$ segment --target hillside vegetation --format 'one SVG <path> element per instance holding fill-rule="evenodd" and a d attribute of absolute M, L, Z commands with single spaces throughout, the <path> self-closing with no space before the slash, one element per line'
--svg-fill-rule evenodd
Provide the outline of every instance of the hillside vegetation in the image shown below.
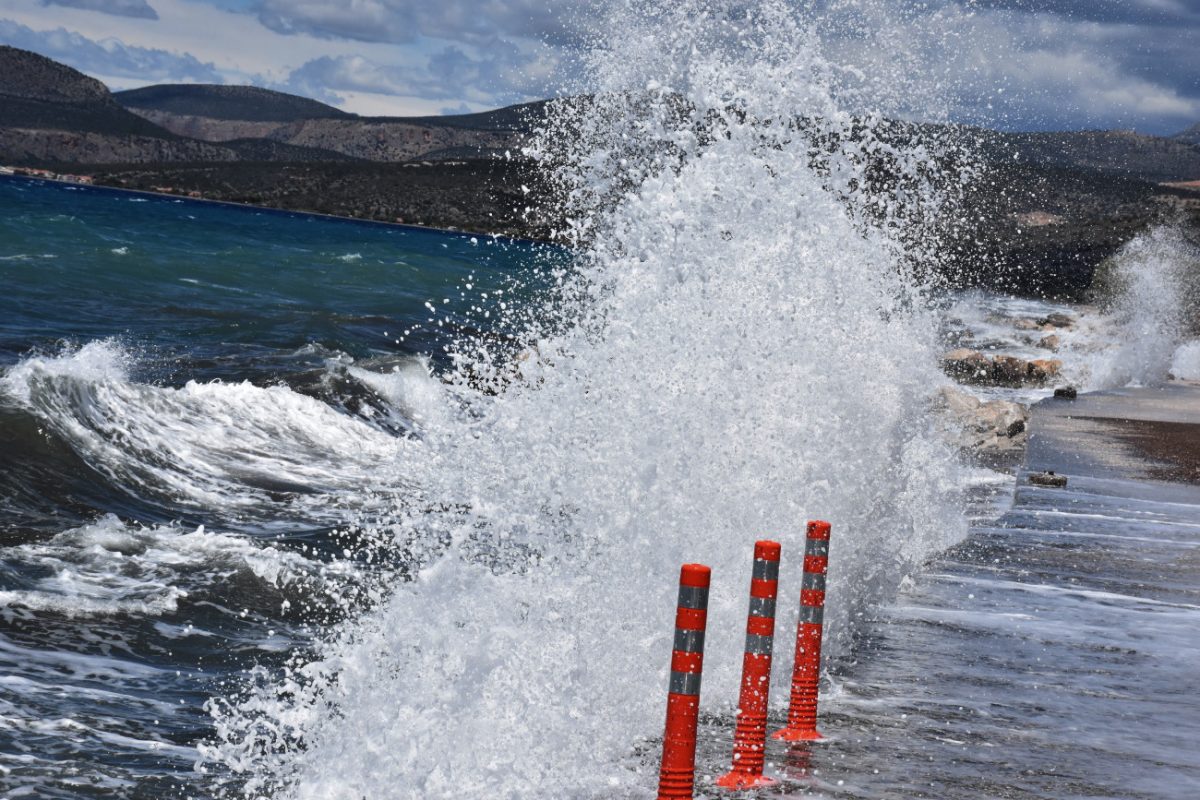
<path fill-rule="evenodd" d="M 312 99 L 257 87 L 202 84 L 163 84 L 118 92 L 112 95 L 115 101 L 128 109 L 136 111 L 145 110 L 190 116 L 197 116 L 226 120 L 289 122 L 304 119 L 333 118 L 347 118 L 353 115 Z"/>
<path fill-rule="evenodd" d="M 1200 146 L 1200 122 L 1188 129 L 1177 134 L 1173 138 L 1178 141 L 1195 146 Z"/>

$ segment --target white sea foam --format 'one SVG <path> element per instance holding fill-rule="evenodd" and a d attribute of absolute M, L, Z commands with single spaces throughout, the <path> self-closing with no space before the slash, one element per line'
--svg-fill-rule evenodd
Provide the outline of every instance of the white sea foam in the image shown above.
<path fill-rule="evenodd" d="M 426 433 L 436 429 L 445 430 L 452 424 L 451 404 L 445 385 L 431 374 L 428 361 L 424 359 L 414 359 L 394 367 L 392 371 L 382 373 L 352 366 L 347 369 L 348 374 L 375 392 L 412 423 L 417 430 Z"/>
<path fill-rule="evenodd" d="M 260 545 L 248 537 L 208 532 L 203 527 L 190 531 L 171 526 L 138 527 L 125 524 L 110 514 L 90 524 L 64 532 L 44 542 L 31 542 L 7 549 L 8 562 L 39 574 L 30 587 L 0 592 L 0 610 L 19 608 L 60 613 L 69 616 L 99 616 L 122 615 L 159 616 L 176 610 L 181 599 L 188 597 L 189 587 L 213 581 L 220 575 L 243 570 L 268 585 L 278 588 L 324 581 L 326 576 L 345 576 L 353 570 L 349 563 L 322 565 L 293 552 Z"/>
<path fill-rule="evenodd" d="M 1100 280 L 1108 293 L 1100 307 L 1004 296 L 980 291 L 963 292 L 945 312 L 971 334 L 970 346 L 1030 359 L 1055 357 L 1063 363 L 1060 381 L 1090 392 L 1132 385 L 1158 385 L 1173 375 L 1184 379 L 1189 374 L 1200 376 L 1200 348 L 1191 351 L 1183 340 L 1197 297 L 1195 266 L 1200 260 L 1195 247 L 1173 228 L 1156 228 L 1136 238 L 1102 267 Z M 1018 329 L 1017 320 L 1039 320 L 1053 313 L 1066 314 L 1075 324 L 1052 331 L 1058 342 L 1053 353 L 1037 343 L 1051 331 Z M 1049 394 L 1052 387 L 1030 386 L 1017 389 L 965 388 L 977 394 L 1033 402 Z"/>
<path fill-rule="evenodd" d="M 133 357 L 113 340 L 93 342 L 55 357 L 28 357 L 0 377 L 0 395 L 32 412 L 110 482 L 147 501 L 268 517 L 290 508 L 322 513 L 330 494 L 360 494 L 378 481 L 378 474 L 408 444 L 284 386 L 260 387 L 247 383 L 189 383 L 179 388 L 159 387 L 130 380 Z"/>
<path fill-rule="evenodd" d="M 472 395 L 469 369 L 457 380 L 457 410 L 394 461 L 393 474 L 420 487 L 421 503 L 396 508 L 392 547 L 423 555 L 428 565 L 381 607 L 334 633 L 316 662 L 294 664 L 285 676 L 263 671 L 247 695 L 214 702 L 218 739 L 204 746 L 205 757 L 240 776 L 246 795 L 311 798 L 408 797 L 605 797 L 645 791 L 654 778 L 630 757 L 638 741 L 660 734 L 678 564 L 696 559 L 714 567 L 704 704 L 730 713 L 737 689 L 751 543 L 772 536 L 784 544 L 781 610 L 795 606 L 805 518 L 824 517 L 834 524 L 827 626 L 831 653 L 846 648 L 854 615 L 890 591 L 928 555 L 963 536 L 959 472 L 924 415 L 940 382 L 933 320 L 886 229 L 870 224 L 878 208 L 858 187 L 859 161 L 883 143 L 846 138 L 855 121 L 828 91 L 838 80 L 818 38 L 782 3 L 768 2 L 741 15 L 680 3 L 629 3 L 607 28 L 622 33 L 594 51 L 587 69 L 604 85 L 578 116 L 570 103 L 558 108 L 533 153 L 568 164 L 558 177 L 576 212 L 572 231 L 586 248 L 556 301 L 542 310 L 550 322 L 526 336 L 530 349 L 499 396 Z M 848 143 L 819 166 L 793 119 L 797 112 L 815 116 L 809 124 Z M 928 157 L 896 151 L 896 169 L 929 168 Z M 794 610 L 781 614 L 781 631 L 795 622 Z"/>

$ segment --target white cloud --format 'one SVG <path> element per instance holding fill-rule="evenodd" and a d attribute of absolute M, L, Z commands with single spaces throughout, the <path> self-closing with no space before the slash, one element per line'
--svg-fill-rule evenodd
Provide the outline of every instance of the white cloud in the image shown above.
<path fill-rule="evenodd" d="M 347 38 L 370 42 L 411 43 L 425 37 L 465 43 L 476 43 L 498 38 L 546 41 L 557 45 L 574 41 L 583 23 L 594 17 L 597 3 L 580 3 L 575 0 L 442 0 L 436 3 L 425 0 L 262 0 L 257 7 L 258 18 L 269 28 L 287 34 L 307 33 L 326 38 Z"/>
<path fill-rule="evenodd" d="M 214 65 L 214 72 L 202 78 L 164 78 L 158 73 L 147 73 L 140 82 L 125 70 L 111 68 L 94 59 L 84 60 L 67 48 L 45 51 L 29 38 L 9 43 L 37 50 L 102 78 L 117 78 L 122 89 L 168 80 L 198 80 L 229 83 L 248 83 L 304 93 L 357 113 L 397 115 L 437 113 L 443 106 L 464 104 L 477 109 L 546 96 L 558 65 L 554 50 L 536 41 L 517 42 L 474 34 L 471 42 L 454 43 L 425 37 L 407 46 L 321 37 L 307 33 L 285 34 L 265 27 L 254 16 L 218 8 L 196 0 L 153 0 L 160 19 L 120 18 L 76 7 L 55 7 L 52 26 L 41 0 L 0 0 L 0 17 L 42 33 L 60 28 L 84 42 L 115 42 L 126 48 L 152 49 Z M 327 70 L 335 84 L 321 86 L 310 63 L 324 59 L 345 66 L 340 70 Z M 454 22 L 454 15 L 442 15 L 436 29 L 445 33 Z M 356 68 L 344 67 L 358 59 Z M 486 27 L 475 21 L 478 32 Z"/>
<path fill-rule="evenodd" d="M 156 11 L 144 0 L 42 0 L 42 4 L 46 6 L 55 5 L 85 9 L 118 16 L 152 19 L 159 19 Z"/>
<path fill-rule="evenodd" d="M 62 28 L 44 31 L 37 31 L 9 20 L 0 19 L 0 42 L 37 52 L 68 64 L 86 73 L 111 79 L 140 81 L 140 85 L 150 82 L 214 82 L 220 80 L 220 76 L 213 64 L 202 62 L 190 55 L 173 53 L 161 49 L 130 46 L 115 39 L 93 40 Z"/>
<path fill-rule="evenodd" d="M 886 76 L 877 91 L 894 95 L 916 115 L 935 116 L 941 107 L 950 119 L 1010 129 L 1041 129 L 1095 127 L 1130 127 L 1150 132 L 1171 133 L 1200 119 L 1200 46 L 1200 27 L 1130 24 L 1125 11 L 1110 2 L 1089 5 L 1087 14 L 1067 12 L 1084 3 L 1011 0 L 929 2 L 923 9 L 909 3 L 910 14 L 870 13 L 859 0 L 827 0 L 833 10 L 853 9 L 854 27 L 825 20 L 838 57 L 870 74 Z M 1142 6 L 1158 0 L 1138 0 Z"/>
<path fill-rule="evenodd" d="M 148 0 L 0 0 L 0 16 L 45 36 L 58 30 L 107 47 L 160 52 L 211 67 L 215 76 L 197 79 L 262 85 L 307 94 L 360 113 L 428 113 L 445 108 L 494 106 L 547 96 L 574 77 L 577 49 L 607 0 L 585 3 L 567 0 L 261 0 L 241 13 L 209 4 L 229 0 L 149 0 L 159 18 L 113 15 L 113 9 L 135 9 Z M 960 120 L 1018 128 L 1126 126 L 1163 133 L 1189 126 L 1200 117 L 1200 4 L 1187 0 L 829 0 L 805 0 L 821 10 L 818 19 L 843 62 L 877 78 L 852 87 L 913 115 L 937 116 L 940 110 Z M 49 54 L 95 74 L 135 82 L 128 68 L 115 69 L 62 48 Z M 144 74 L 142 83 L 159 81 L 158 73 Z"/>

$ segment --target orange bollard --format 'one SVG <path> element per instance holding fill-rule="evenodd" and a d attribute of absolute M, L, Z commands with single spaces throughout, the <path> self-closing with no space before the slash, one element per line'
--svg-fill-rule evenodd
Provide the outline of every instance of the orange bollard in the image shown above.
<path fill-rule="evenodd" d="M 779 565 L 781 544 L 771 541 L 758 541 L 755 545 L 743 670 L 734 740 L 732 770 L 716 779 L 716 785 L 728 789 L 739 790 L 774 785 L 776 781 L 763 775 L 765 744 Z"/>
<path fill-rule="evenodd" d="M 675 636 L 672 657 L 666 719 L 658 793 L 658 800 L 689 800 L 693 799 L 699 699 L 711 569 L 701 564 L 685 564 L 681 569 Z"/>
<path fill-rule="evenodd" d="M 772 738 L 787 741 L 818 741 L 824 738 L 816 728 L 821 655 L 821 647 L 828 553 L 831 525 L 822 521 L 810 521 L 807 526 L 807 532 L 800 614 L 798 625 L 788 720 L 786 727 L 773 734 Z"/>

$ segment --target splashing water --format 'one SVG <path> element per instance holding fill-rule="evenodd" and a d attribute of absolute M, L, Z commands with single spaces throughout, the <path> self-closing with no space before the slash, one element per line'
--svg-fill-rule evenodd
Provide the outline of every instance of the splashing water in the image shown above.
<path fill-rule="evenodd" d="M 279 498 L 286 498 L 309 518 L 320 518 L 329 492 L 363 487 L 372 474 L 393 459 L 398 440 L 336 411 L 324 403 L 281 386 L 261 388 L 250 383 L 190 382 L 178 389 L 134 383 L 128 374 L 135 358 L 115 340 L 98 340 L 54 357 L 30 357 L 0 376 L 0 398 L 31 411 L 113 484 L 137 493 L 142 501 L 168 509 L 213 507 L 252 518 L 279 514 Z M 326 459 L 314 459 L 313 452 L 336 454 Z M 384 381 L 388 376 L 374 375 L 373 380 Z"/>
<path fill-rule="evenodd" d="M 1196 381 L 1200 380 L 1200 340 L 1188 342 L 1180 346 L 1173 355 L 1171 372 L 1178 379 Z"/>
<path fill-rule="evenodd" d="M 378 528 L 381 559 L 401 551 L 422 566 L 413 581 L 397 581 L 391 599 L 332 634 L 317 660 L 295 663 L 283 674 L 260 671 L 244 694 L 213 704 L 218 737 L 203 748 L 208 762 L 239 776 L 235 792 L 302 798 L 412 797 L 585 797 L 643 793 L 655 779 L 635 748 L 660 732 L 675 578 L 681 561 L 698 560 L 714 567 L 704 704 L 730 714 L 736 693 L 748 558 L 753 539 L 770 536 L 784 543 L 783 596 L 798 596 L 804 519 L 822 517 L 834 524 L 828 625 L 833 655 L 849 646 L 852 619 L 890 592 L 927 556 L 963 536 L 957 467 L 928 425 L 925 411 L 938 384 L 934 327 L 893 225 L 906 209 L 882 207 L 861 181 L 864 158 L 887 148 L 836 94 L 838 67 L 824 59 L 820 38 L 781 2 L 726 14 L 713 4 L 625 5 L 620 37 L 592 50 L 589 67 L 604 89 L 584 102 L 561 102 L 530 151 L 556 168 L 581 254 L 522 338 L 529 346 L 498 395 L 472 390 L 479 348 L 464 343 L 444 414 L 382 469 L 414 488 Z M 930 154 L 891 149 L 892 166 L 918 177 Z M 910 205 L 935 202 L 916 179 Z M 816 139 L 838 143 L 818 157 Z"/>
<path fill-rule="evenodd" d="M 1188 276 L 1200 259 L 1195 247 L 1177 229 L 1161 227 L 1139 236 L 1113 258 L 1109 280 L 1112 299 L 1103 323 L 1107 329 L 1101 340 L 1103 349 L 1090 355 L 1086 385 L 1089 389 L 1105 389 L 1129 385 L 1152 386 L 1165 382 L 1171 373 L 1172 361 L 1187 332 L 1189 307 L 1194 299 Z"/>

